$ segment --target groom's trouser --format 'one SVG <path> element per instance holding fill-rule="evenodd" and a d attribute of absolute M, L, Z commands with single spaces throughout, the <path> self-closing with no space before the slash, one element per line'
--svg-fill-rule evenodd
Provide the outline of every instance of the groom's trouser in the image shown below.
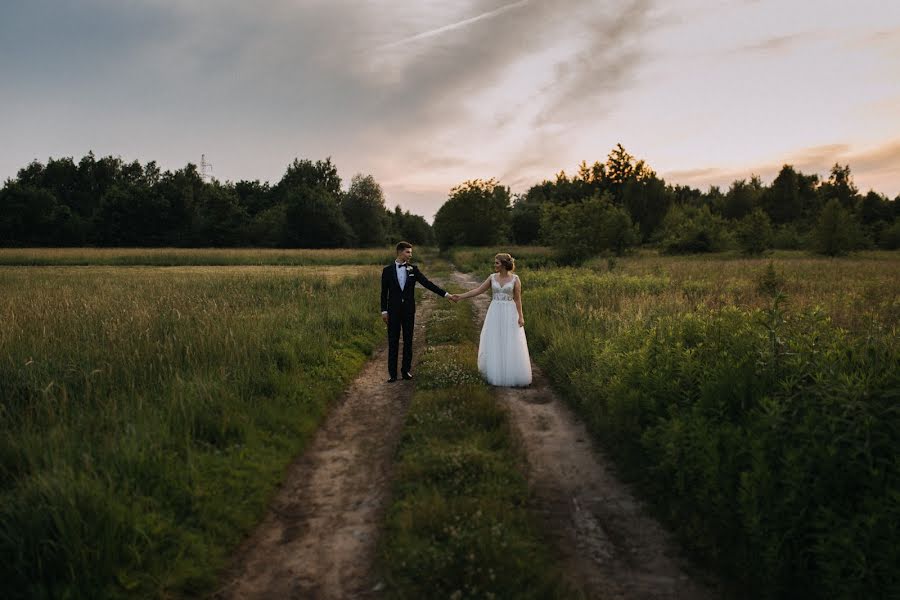
<path fill-rule="evenodd" d="M 403 352 L 401 372 L 408 373 L 411 369 L 413 333 L 415 317 L 414 311 L 399 310 L 389 313 L 388 318 L 388 369 L 390 377 L 397 377 L 397 365 L 401 332 L 403 339 Z"/>

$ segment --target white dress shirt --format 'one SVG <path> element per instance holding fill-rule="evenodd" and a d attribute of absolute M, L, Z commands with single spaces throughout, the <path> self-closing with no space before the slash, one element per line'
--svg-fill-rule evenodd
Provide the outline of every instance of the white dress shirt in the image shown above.
<path fill-rule="evenodd" d="M 397 275 L 399 284 L 401 291 L 405 288 L 407 278 L 407 274 L 406 263 L 402 263 L 395 261 L 395 263 L 397 270 Z"/>

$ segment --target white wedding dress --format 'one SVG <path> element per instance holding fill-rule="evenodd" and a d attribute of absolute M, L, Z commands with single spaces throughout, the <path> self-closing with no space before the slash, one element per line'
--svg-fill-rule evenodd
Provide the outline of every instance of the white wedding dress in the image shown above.
<path fill-rule="evenodd" d="M 478 355 L 478 366 L 480 371 L 491 385 L 500 386 L 525 386 L 531 384 L 532 376 L 529 353 L 524 328 L 518 326 L 518 313 L 513 297 L 514 285 L 518 277 L 514 274 L 510 281 L 502 286 L 497 282 L 496 273 L 491 275 L 491 286 L 492 298 L 482 327 Z"/>

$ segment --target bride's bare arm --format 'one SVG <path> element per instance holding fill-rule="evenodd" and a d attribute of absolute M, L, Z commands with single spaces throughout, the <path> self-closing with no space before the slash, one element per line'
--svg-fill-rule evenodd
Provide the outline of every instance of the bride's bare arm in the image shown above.
<path fill-rule="evenodd" d="M 514 299 L 518 314 L 518 324 L 520 327 L 524 327 L 524 319 L 522 307 L 521 294 L 521 286 L 520 279 L 516 277 L 514 285 Z"/>
<path fill-rule="evenodd" d="M 459 299 L 463 299 L 476 296 L 483 293 L 488 290 L 491 284 L 491 279 L 489 276 L 479 287 L 475 288 L 457 296 Z"/>

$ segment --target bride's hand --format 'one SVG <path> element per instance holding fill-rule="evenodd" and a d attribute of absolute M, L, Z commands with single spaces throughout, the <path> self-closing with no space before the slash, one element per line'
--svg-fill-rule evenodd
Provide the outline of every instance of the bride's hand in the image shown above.
<path fill-rule="evenodd" d="M 518 326 L 520 327 L 524 327 L 524 318 L 520 317 L 518 319 Z"/>

